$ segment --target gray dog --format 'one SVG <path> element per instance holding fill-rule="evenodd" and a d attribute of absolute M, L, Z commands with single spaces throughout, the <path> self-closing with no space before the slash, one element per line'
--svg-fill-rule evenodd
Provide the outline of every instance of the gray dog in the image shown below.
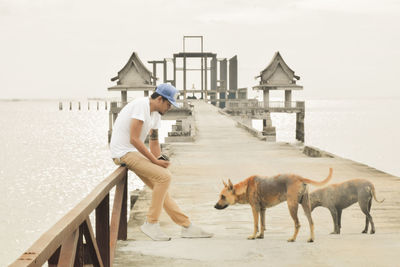
<path fill-rule="evenodd" d="M 369 221 L 371 224 L 371 234 L 375 234 L 375 228 L 372 217 L 370 214 L 372 200 L 372 196 L 379 204 L 385 200 L 380 201 L 376 198 L 374 185 L 366 179 L 354 179 L 341 183 L 328 186 L 310 193 L 310 198 L 311 210 L 314 210 L 316 207 L 321 206 L 328 208 L 330 211 L 333 219 L 334 227 L 332 234 L 340 234 L 342 210 L 357 202 L 358 202 L 362 211 L 366 216 L 366 222 L 365 227 L 362 233 L 367 233 L 368 231 Z"/>

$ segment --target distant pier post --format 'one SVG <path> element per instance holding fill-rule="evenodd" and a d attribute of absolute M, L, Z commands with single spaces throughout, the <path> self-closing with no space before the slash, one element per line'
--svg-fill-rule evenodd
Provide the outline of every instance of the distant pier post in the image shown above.
<path fill-rule="evenodd" d="M 276 129 L 277 128 L 273 127 L 271 117 L 269 112 L 268 111 L 265 119 L 263 119 L 263 129 L 262 133 L 265 137 L 266 135 L 266 141 L 276 142 Z"/>
<path fill-rule="evenodd" d="M 69 109 L 70 110 L 72 110 L 72 102 L 70 102 Z"/>
<path fill-rule="evenodd" d="M 82 103 L 78 102 L 78 110 L 81 110 L 81 104 Z"/>
<path fill-rule="evenodd" d="M 59 110 L 62 110 L 63 108 L 63 106 L 62 102 L 59 102 Z"/>
<path fill-rule="evenodd" d="M 305 112 L 303 111 L 304 112 L 296 113 L 296 139 L 304 143 L 304 135 L 305 137 L 304 128 L 304 124 Z"/>

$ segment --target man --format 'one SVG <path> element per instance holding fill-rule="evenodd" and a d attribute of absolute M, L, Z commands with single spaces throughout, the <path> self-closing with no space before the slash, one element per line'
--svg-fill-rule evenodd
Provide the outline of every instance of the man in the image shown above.
<path fill-rule="evenodd" d="M 110 145 L 111 155 L 116 165 L 125 164 L 127 168 L 135 173 L 147 186 L 152 189 L 152 200 L 147 215 L 146 222 L 140 227 L 141 231 L 155 241 L 167 241 L 171 239 L 160 229 L 159 222 L 159 217 L 163 207 L 174 222 L 182 227 L 182 232 L 180 236 L 190 238 L 210 237 L 213 235 L 192 224 L 189 219 L 180 209 L 173 199 L 169 196 L 168 191 L 171 180 L 171 172 L 167 169 L 170 164 L 169 161 L 159 159 L 161 152 L 160 145 L 158 139 L 158 130 L 161 124 L 161 115 L 163 115 L 171 108 L 171 104 L 178 108 L 175 98 L 177 92 L 176 88 L 169 84 L 160 84 L 150 98 L 145 97 L 136 99 L 125 106 L 120 112 L 114 124 Z M 150 152 L 145 145 L 144 142 L 150 131 L 149 144 Z"/>

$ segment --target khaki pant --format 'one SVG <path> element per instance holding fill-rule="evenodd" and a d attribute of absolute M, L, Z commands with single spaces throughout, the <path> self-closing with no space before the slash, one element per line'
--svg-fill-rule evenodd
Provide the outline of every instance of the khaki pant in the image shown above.
<path fill-rule="evenodd" d="M 152 223 L 157 223 L 163 207 L 167 213 L 176 224 L 187 227 L 190 225 L 189 219 L 180 209 L 173 199 L 169 195 L 168 190 L 171 180 L 171 172 L 167 169 L 152 163 L 139 152 L 130 152 L 119 159 L 114 159 L 114 163 L 118 165 L 123 163 L 126 164 L 127 168 L 135 173 L 148 187 L 152 189 L 152 200 L 147 215 L 147 222 Z"/>

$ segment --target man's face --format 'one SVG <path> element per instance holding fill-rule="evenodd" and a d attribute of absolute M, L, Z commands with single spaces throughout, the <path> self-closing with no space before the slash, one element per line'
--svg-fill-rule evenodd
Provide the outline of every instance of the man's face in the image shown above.
<path fill-rule="evenodd" d="M 171 109 L 171 103 L 167 100 L 162 99 L 162 97 L 160 97 L 161 103 L 160 102 L 160 107 L 158 113 L 159 111 L 160 115 L 163 115 Z"/>

